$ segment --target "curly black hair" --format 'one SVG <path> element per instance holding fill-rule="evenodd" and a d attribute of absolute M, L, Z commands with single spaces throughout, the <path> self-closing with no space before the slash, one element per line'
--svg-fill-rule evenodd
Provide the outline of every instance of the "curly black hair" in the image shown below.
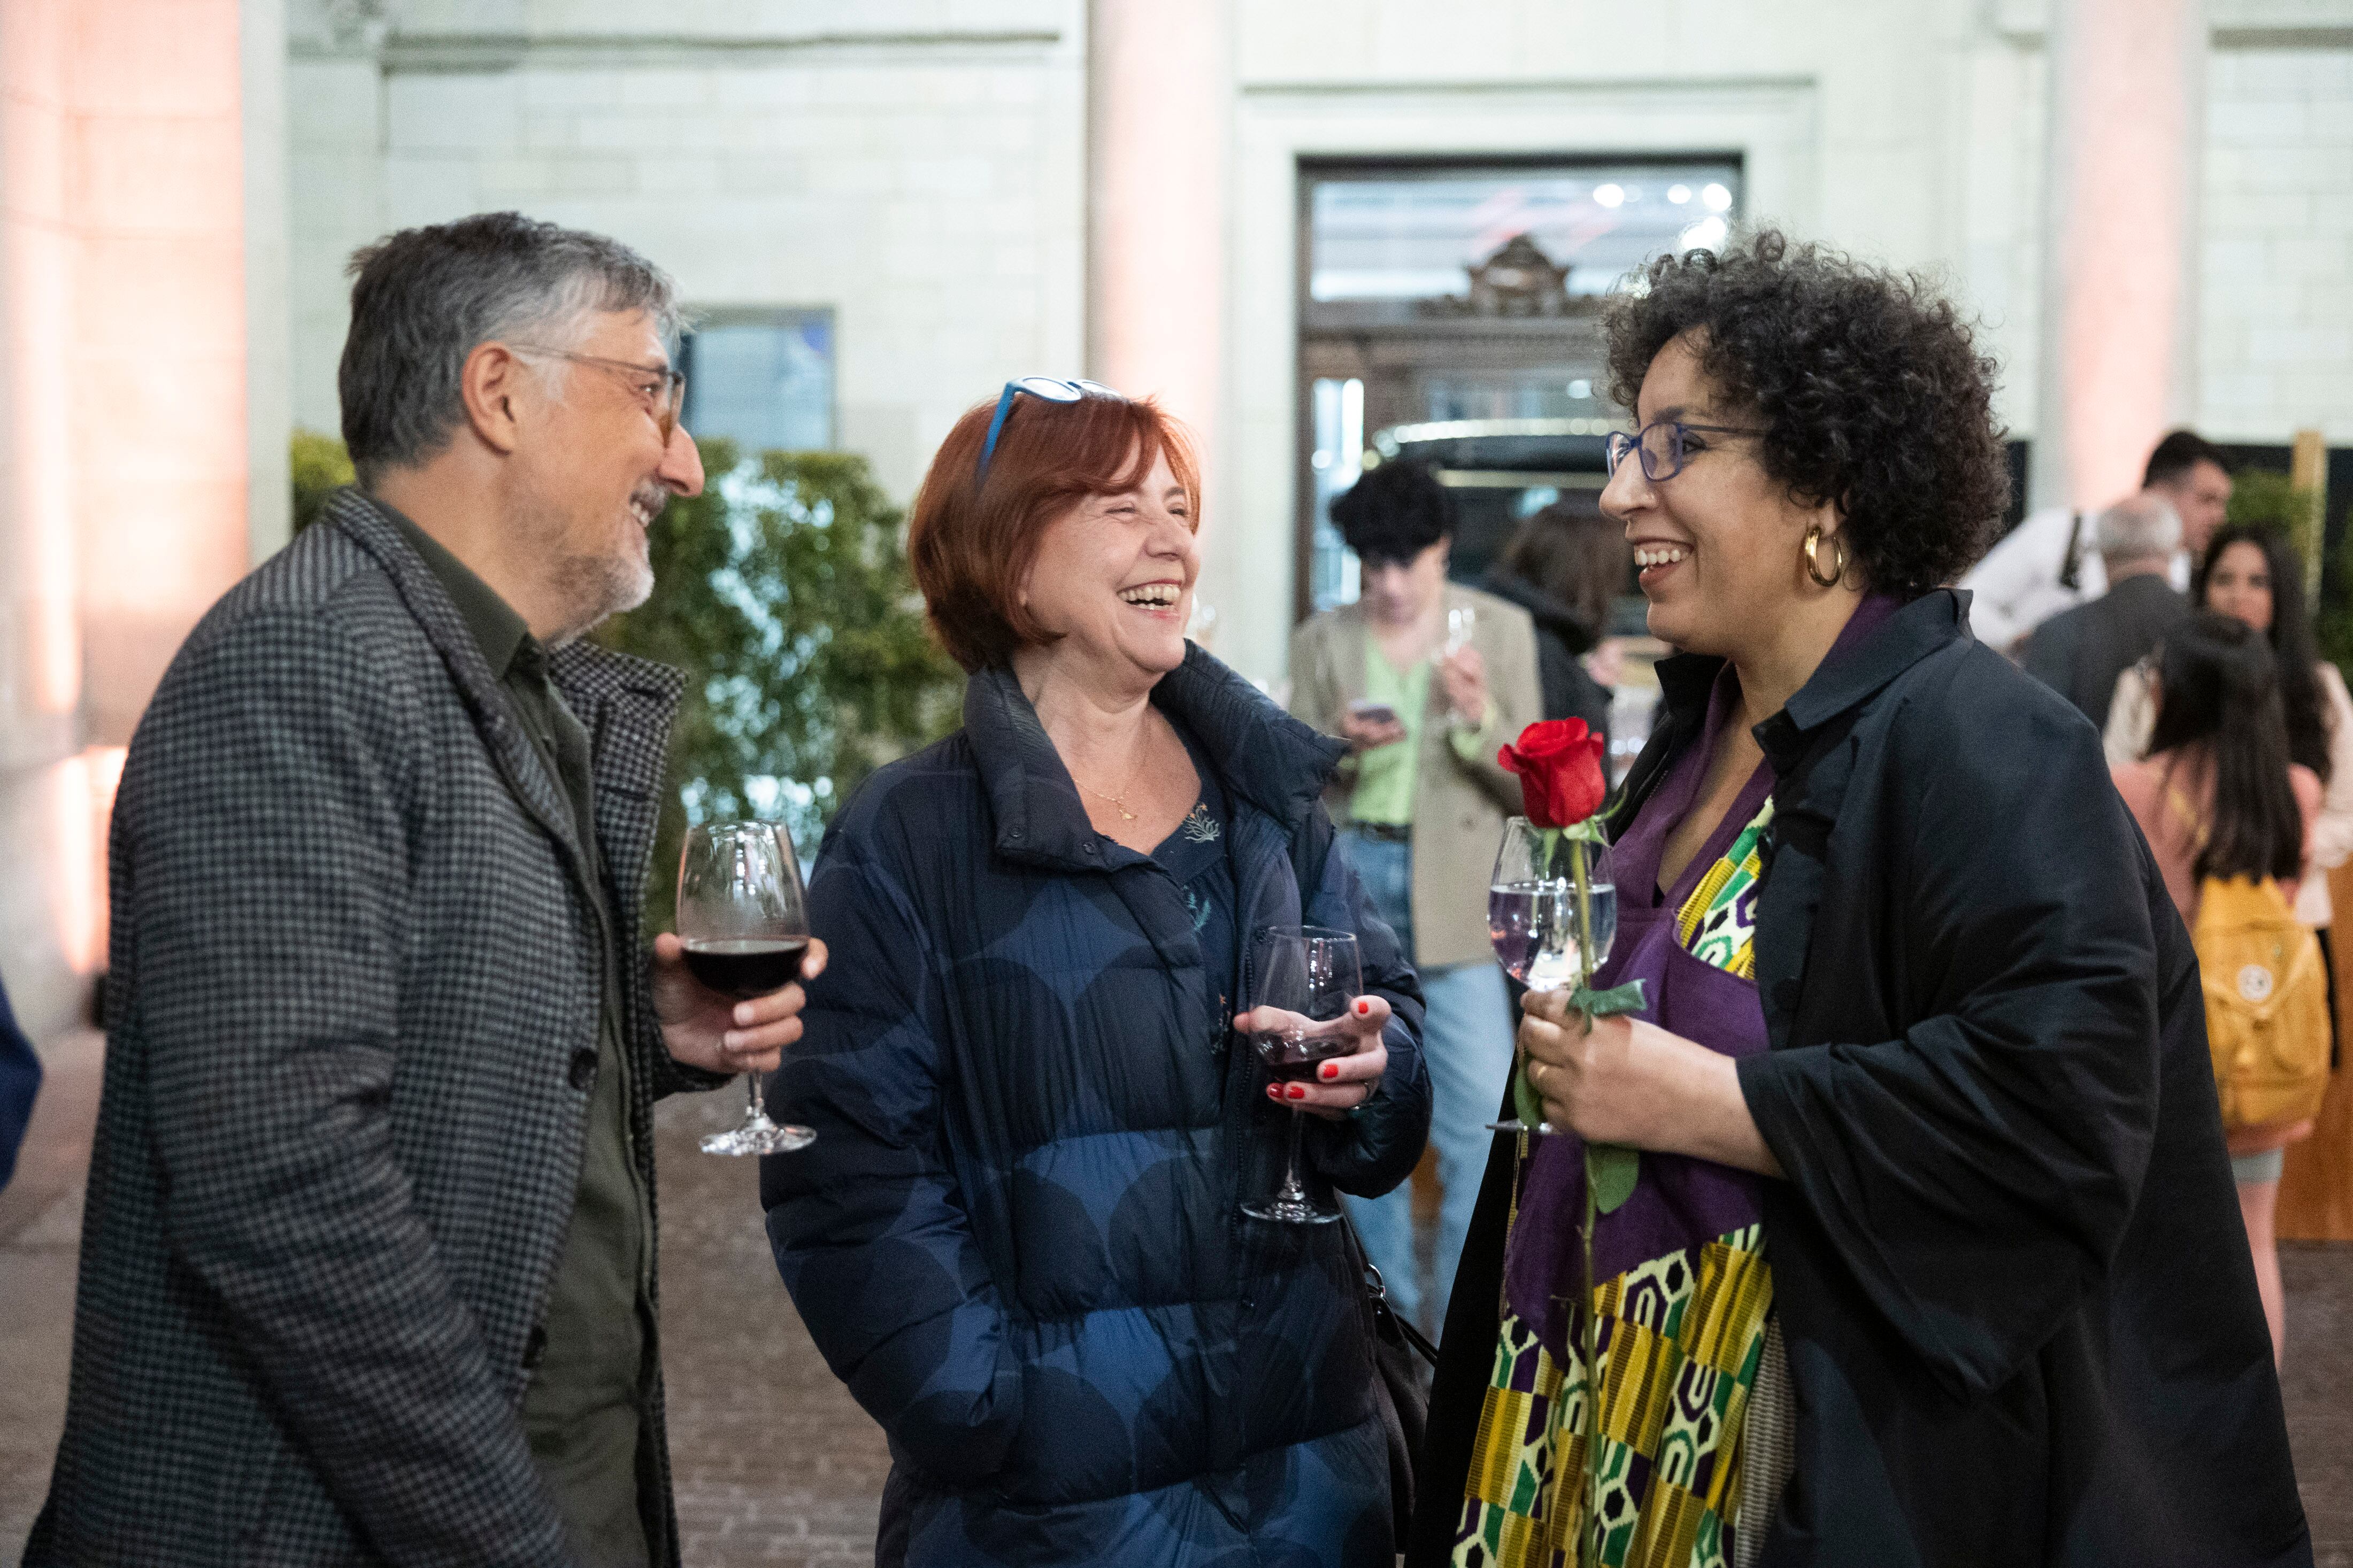
<path fill-rule="evenodd" d="M 1406 562 L 1456 531 L 1457 513 L 1452 495 L 1424 463 L 1399 459 L 1366 470 L 1356 485 L 1332 500 L 1329 512 L 1348 547 L 1366 562 Z"/>
<path fill-rule="evenodd" d="M 1654 258 L 1642 274 L 1646 288 L 1620 299 L 1606 319 L 1611 395 L 1630 411 L 1654 357 L 1671 342 L 1683 337 L 1733 407 L 1762 426 L 1761 456 L 1767 472 L 1804 505 L 1836 504 L 1852 557 L 1872 587 L 1909 597 L 1955 579 L 1981 555 L 2009 500 L 2004 445 L 1990 413 L 1997 365 L 1977 349 L 1968 322 L 1924 279 L 1873 268 L 1767 228 L 1718 254 L 1698 251 Z"/>

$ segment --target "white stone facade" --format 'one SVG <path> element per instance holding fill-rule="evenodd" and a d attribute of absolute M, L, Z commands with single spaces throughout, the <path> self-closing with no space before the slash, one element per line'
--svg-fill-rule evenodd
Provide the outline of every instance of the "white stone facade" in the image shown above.
<path fill-rule="evenodd" d="M 2217 52 L 2210 74 L 2203 220 L 2200 415 L 2202 426 L 2220 438 L 2277 443 L 2296 428 L 2319 427 L 2335 446 L 2353 443 L 2353 35 L 2327 47 L 2246 47 Z"/>
<path fill-rule="evenodd" d="M 617 234 L 670 267 L 697 305 L 828 305 L 838 313 L 839 433 L 903 497 L 954 416 L 1013 374 L 1086 368 L 1088 5 L 1082 0 L 749 0 L 694 5 L 687 21 L 606 0 L 295 0 L 290 59 L 294 412 L 302 423 L 332 429 L 347 252 L 385 229 L 501 205 Z M 1665 0 L 1635 12 L 1593 0 L 1233 0 L 1230 149 L 1222 214 L 1168 213 L 1170 225 L 1218 222 L 1227 235 L 1221 336 L 1224 393 L 1208 511 L 1206 593 L 1220 607 L 1219 650 L 1252 676 L 1279 677 L 1289 622 L 1296 475 L 1295 165 L 1299 156 L 1737 151 L 1746 162 L 1746 213 L 1877 259 L 1934 269 L 1981 320 L 2005 373 L 2000 413 L 2019 434 L 2036 428 L 2047 0 Z M 2353 439 L 2353 0 L 2211 0 L 2192 400 L 2200 427 L 2219 439 L 2283 444 L 2302 426 Z"/>
<path fill-rule="evenodd" d="M 1075 4 L 998 0 L 988 5 L 699 5 L 696 33 L 643 34 L 648 11 L 588 3 L 531 6 L 529 33 L 493 36 L 476 7 L 393 6 L 390 39 L 336 38 L 316 11 L 297 20 L 290 77 L 294 199 L 295 418 L 320 430 L 338 427 L 333 374 L 347 317 L 343 262 L 354 247 L 388 230 L 505 207 L 619 237 L 670 270 L 695 306 L 831 306 L 839 335 L 838 427 L 842 445 L 868 455 L 892 492 L 909 495 L 930 452 L 957 415 L 1015 373 L 1077 374 L 1082 367 L 1084 60 Z"/>

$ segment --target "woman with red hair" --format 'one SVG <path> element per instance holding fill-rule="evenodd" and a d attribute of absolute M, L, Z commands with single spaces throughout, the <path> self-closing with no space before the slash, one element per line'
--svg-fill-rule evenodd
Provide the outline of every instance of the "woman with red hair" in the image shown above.
<path fill-rule="evenodd" d="M 765 1161 L 762 1194 L 779 1270 L 828 1363 L 890 1436 L 893 1458 L 876 1556 L 887 1565 L 1279 1563 L 1336 1568 L 1392 1560 L 1389 1468 L 1355 1278 L 1335 1226 L 1261 1223 L 1240 1210 L 1274 1187 L 1291 1110 L 1309 1111 L 1306 1184 L 1314 1195 L 1385 1193 L 1409 1173 L 1430 1122 L 1419 988 L 1388 929 L 1373 919 L 1318 800 L 1341 752 L 1184 638 L 1198 566 L 1198 476 L 1181 431 L 1156 407 L 1092 384 L 1025 378 L 962 417 L 934 460 L 913 510 L 909 549 L 935 631 L 969 674 L 962 731 L 870 779 L 828 832 L 809 892 L 812 925 L 832 950 L 780 1094 L 820 1136 L 807 1152 Z M 1307 923 L 1356 934 L 1366 984 L 1347 1013 L 1354 1047 L 1307 1081 L 1273 1082 L 1240 1037 L 1244 932 Z"/>

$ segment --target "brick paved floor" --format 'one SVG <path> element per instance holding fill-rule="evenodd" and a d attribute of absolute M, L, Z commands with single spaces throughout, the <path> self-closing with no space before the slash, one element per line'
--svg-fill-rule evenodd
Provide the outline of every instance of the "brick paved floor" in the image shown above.
<path fill-rule="evenodd" d="M 741 1119 L 743 1097 L 732 1088 L 709 1095 L 673 1098 L 659 1108 L 658 1138 L 662 1226 L 663 1352 L 673 1466 L 686 1563 L 691 1568 L 745 1568 L 754 1563 L 797 1568 L 860 1568 L 871 1565 L 878 1505 L 889 1462 L 881 1432 L 854 1404 L 809 1342 L 777 1275 L 761 1223 L 754 1162 L 704 1156 L 695 1145 L 701 1135 Z"/>
<path fill-rule="evenodd" d="M 693 1144 L 702 1131 L 733 1121 L 741 1103 L 733 1091 L 667 1101 L 657 1118 L 663 1216 L 664 1361 L 670 1398 L 673 1461 L 689 1568 L 774 1564 L 796 1568 L 860 1568 L 871 1562 L 876 1507 L 888 1462 L 881 1435 L 836 1383 L 807 1339 L 776 1276 L 760 1227 L 752 1167 L 701 1155 Z M 18 1182 L 0 1195 L 0 1568 L 11 1568 L 43 1490 L 62 1410 L 81 1171 L 97 1091 L 98 1043 L 90 1037 L 64 1049 L 53 1070 Z M 2353 1247 L 2289 1247 L 2284 1253 L 2292 1358 L 2284 1384 L 2301 1481 L 2322 1568 L 2353 1568 Z"/>

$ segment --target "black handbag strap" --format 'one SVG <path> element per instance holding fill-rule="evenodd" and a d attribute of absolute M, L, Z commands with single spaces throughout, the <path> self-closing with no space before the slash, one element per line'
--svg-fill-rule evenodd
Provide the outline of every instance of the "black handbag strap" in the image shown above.
<path fill-rule="evenodd" d="M 2080 567 L 2083 557 L 2082 542 L 2084 516 L 2081 510 L 2072 513 L 2069 537 L 2058 580 L 2059 585 L 2072 593 L 2080 589 Z"/>
<path fill-rule="evenodd" d="M 1384 1279 L 1366 1251 L 1353 1224 L 1343 1208 L 1338 1220 L 1348 1261 L 1355 1271 L 1377 1335 L 1392 1325 L 1399 1338 L 1434 1369 L 1438 1363 L 1438 1348 L 1411 1323 L 1389 1306 Z M 1326 812 L 1315 805 L 1292 837 L 1290 849 L 1303 909 L 1320 885 L 1336 831 Z"/>
<path fill-rule="evenodd" d="M 1342 1232 L 1345 1253 L 1356 1276 L 1375 1332 L 1379 1334 L 1393 1327 L 1398 1338 L 1432 1367 L 1438 1366 L 1438 1347 L 1389 1305 L 1385 1282 L 1377 1268 L 1372 1264 L 1352 1223 L 1343 1209 L 1338 1223 Z"/>

